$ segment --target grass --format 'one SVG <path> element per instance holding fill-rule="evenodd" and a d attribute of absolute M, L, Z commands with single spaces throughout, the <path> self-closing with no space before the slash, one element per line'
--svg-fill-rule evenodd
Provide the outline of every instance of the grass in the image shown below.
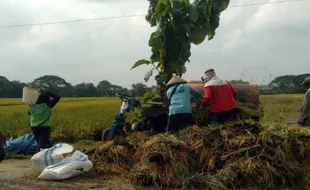
<path fill-rule="evenodd" d="M 52 127 L 53 132 L 52 135 L 54 139 L 58 141 L 75 142 L 81 139 L 94 140 L 99 140 L 102 130 L 110 126 L 113 120 L 114 115 L 119 112 L 120 100 L 115 98 L 63 98 L 60 102 L 53 110 Z M 21 99 L 0 99 L 0 127 L 6 137 L 16 137 L 32 132 L 28 125 L 29 125 L 28 106 L 20 103 Z"/>
<path fill-rule="evenodd" d="M 72 144 L 77 150 L 89 149 L 98 147 L 103 143 L 99 142 L 94 142 L 96 133 L 100 132 L 105 128 L 110 126 L 113 120 L 113 116 L 119 111 L 120 104 L 120 100 L 116 98 L 64 98 L 55 108 L 53 112 L 53 138 L 59 141 L 70 142 L 76 142 Z M 18 187 L 19 182 L 25 186 L 29 185 L 29 188 L 33 188 L 32 184 L 35 183 L 38 189 L 58 189 L 62 188 L 67 189 L 87 189 L 97 187 L 103 187 L 102 184 L 107 184 L 112 187 L 120 187 L 116 189 L 131 189 L 126 185 L 130 184 L 129 180 L 119 176 L 108 178 L 105 175 L 100 177 L 92 172 L 77 177 L 63 182 L 56 182 L 34 181 L 39 174 L 34 172 L 34 173 L 26 176 L 18 181 L 12 181 L 12 187 Z M 304 95 L 269 95 L 260 97 L 263 106 L 265 114 L 261 122 L 265 125 L 272 126 L 278 124 L 284 124 L 288 121 L 295 120 L 299 117 L 300 109 Z M 17 137 L 31 132 L 28 126 L 29 118 L 27 114 L 28 106 L 20 103 L 21 99 L 0 99 L 0 128 L 6 136 L 12 136 Z M 16 155 L 10 155 L 10 159 L 15 159 L 30 158 Z M 3 183 L 3 186 L 0 185 L 0 189 L 4 188 L 9 189 L 7 185 Z M 122 188 L 118 185 L 124 185 Z"/>
<path fill-rule="evenodd" d="M 110 126 L 113 120 L 115 115 L 119 112 L 119 108 L 121 103 L 118 98 L 63 98 L 53 111 L 52 137 L 57 141 L 70 142 L 77 142 L 80 140 L 100 140 L 102 130 Z M 260 97 L 262 103 L 263 103 L 265 115 L 261 122 L 264 123 L 271 124 L 276 123 L 285 123 L 291 120 L 295 120 L 299 117 L 300 109 L 302 103 L 303 97 L 302 95 L 269 95 Z M 31 133 L 31 129 L 28 127 L 29 117 L 27 114 L 28 106 L 21 104 L 21 99 L 0 99 L 0 128 L 6 137 L 16 137 L 21 136 L 27 133 Z"/>

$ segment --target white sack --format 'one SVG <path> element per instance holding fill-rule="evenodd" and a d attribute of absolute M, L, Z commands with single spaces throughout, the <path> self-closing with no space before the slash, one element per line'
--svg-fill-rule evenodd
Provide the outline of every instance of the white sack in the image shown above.
<path fill-rule="evenodd" d="M 73 146 L 63 143 L 59 143 L 61 144 L 57 144 L 52 147 L 48 149 L 44 149 L 37 153 L 38 154 L 33 155 L 31 159 L 33 166 L 41 171 L 45 169 L 48 166 L 58 163 L 64 159 L 63 154 L 65 154 L 69 153 L 73 151 Z"/>
<path fill-rule="evenodd" d="M 54 165 L 49 166 L 44 169 L 38 178 L 40 179 L 47 180 L 62 180 L 70 178 L 89 171 L 93 166 L 92 162 L 89 160 L 87 155 L 79 151 L 75 151 L 73 155 L 64 159 L 60 162 Z"/>

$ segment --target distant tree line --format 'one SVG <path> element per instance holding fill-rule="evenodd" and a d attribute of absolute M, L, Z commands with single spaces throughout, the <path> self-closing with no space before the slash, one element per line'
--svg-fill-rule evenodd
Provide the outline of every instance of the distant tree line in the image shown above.
<path fill-rule="evenodd" d="M 306 91 L 305 87 L 301 85 L 301 84 L 305 78 L 310 77 L 310 73 L 306 74 L 294 75 L 286 75 L 277 77 L 271 81 L 268 85 L 262 85 L 260 89 L 262 95 L 263 94 L 302 94 L 306 92 Z"/>
<path fill-rule="evenodd" d="M 29 83 L 26 83 L 14 80 L 10 82 L 5 76 L 0 76 L 0 98 L 22 98 L 22 89 L 26 86 L 36 88 L 43 87 L 49 90 L 58 94 L 63 97 L 109 97 L 113 96 L 117 93 L 127 94 L 129 95 L 133 92 L 135 96 L 140 97 L 147 91 L 148 87 L 142 83 L 138 83 L 132 84 L 131 89 L 128 89 L 118 85 L 113 84 L 106 80 L 101 80 L 96 86 L 92 83 L 85 83 L 85 82 L 75 85 L 70 84 L 64 79 L 58 76 L 49 75 L 45 75 L 36 79 Z"/>
<path fill-rule="evenodd" d="M 45 75 L 36 79 L 29 83 L 26 83 L 14 80 L 10 82 L 5 76 L 0 76 L 0 98 L 22 98 L 22 89 L 26 86 L 36 88 L 43 87 L 49 90 L 58 94 L 63 97 L 109 97 L 113 96 L 117 93 L 127 94 L 129 95 L 133 92 L 135 96 L 142 97 L 148 89 L 152 90 L 155 86 L 149 87 L 142 83 L 138 83 L 132 84 L 131 89 L 129 89 L 113 84 L 106 80 L 102 80 L 96 85 L 92 83 L 86 83 L 84 82 L 76 85 L 72 85 L 62 78 L 58 76 L 49 75 Z M 310 76 L 310 72 L 309 74 L 293 75 L 286 75 L 277 77 L 273 80 L 267 85 L 260 85 L 260 90 L 261 94 L 300 94 L 305 93 L 305 88 L 301 84 L 305 78 Z M 249 82 L 240 80 L 232 80 L 231 83 L 234 84 L 249 84 Z M 201 81 L 189 81 L 196 83 L 201 83 Z"/>

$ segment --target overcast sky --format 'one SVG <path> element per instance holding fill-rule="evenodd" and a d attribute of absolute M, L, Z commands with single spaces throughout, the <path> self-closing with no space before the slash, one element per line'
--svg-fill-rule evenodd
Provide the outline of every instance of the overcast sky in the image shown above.
<path fill-rule="evenodd" d="M 145 20 L 144 16 L 136 17 L 74 23 L 12 28 L 0 28 L 0 75 L 6 76 L 10 80 L 19 80 L 25 82 L 29 82 L 38 77 L 47 74 L 60 76 L 73 84 L 84 82 L 92 82 L 96 84 L 104 78 L 112 83 L 127 87 L 136 82 L 143 82 L 143 77 L 150 67 L 144 66 L 130 71 L 131 66 L 139 59 L 148 59 L 150 55 L 150 49 L 147 44 L 150 34 L 156 28 L 151 28 Z M 182 77 L 188 80 L 197 80 L 206 69 L 214 68 L 219 76 L 226 79 L 244 79 L 258 84 L 269 82 L 270 77 L 287 74 L 298 74 L 310 72 L 310 59 L 308 46 L 310 42 L 310 16 L 309 12 L 310 0 L 299 2 L 243 7 L 231 7 L 222 13 L 220 24 L 214 39 L 197 46 L 192 46 L 191 62 L 187 64 L 187 73 Z M 26 24 L 101 17 L 120 16 L 146 13 L 148 8 L 148 0 L 0 0 L 0 26 L 7 25 Z M 269 1 L 259 0 L 232 0 L 229 6 L 235 6 Z M 154 80 L 147 83 L 147 85 L 153 84 Z"/>

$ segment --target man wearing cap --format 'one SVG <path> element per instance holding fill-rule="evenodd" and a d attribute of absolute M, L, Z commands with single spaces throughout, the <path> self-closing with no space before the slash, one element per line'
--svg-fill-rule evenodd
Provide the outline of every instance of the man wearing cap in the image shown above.
<path fill-rule="evenodd" d="M 301 111 L 301 113 L 300 117 L 297 122 L 301 125 L 304 126 L 310 126 L 310 77 L 307 77 L 302 83 L 302 85 L 306 87 L 307 91 L 305 95 L 304 100 Z"/>
<path fill-rule="evenodd" d="M 201 78 L 204 83 L 205 83 L 205 87 L 203 99 L 202 106 L 207 106 L 207 104 L 211 101 L 210 113 L 209 118 L 211 123 L 222 123 L 227 121 L 232 120 L 236 117 L 237 109 L 236 103 L 235 100 L 236 92 L 228 81 L 221 79 L 217 77 L 215 72 L 214 69 L 210 69 L 205 72 L 205 73 Z"/>
<path fill-rule="evenodd" d="M 173 76 L 167 84 L 168 89 L 167 92 L 168 101 L 169 109 L 169 115 L 167 129 L 168 132 L 176 132 L 181 129 L 185 127 L 190 126 L 194 124 L 192 114 L 191 100 L 191 96 L 195 97 L 200 97 L 201 95 L 198 91 L 189 86 L 184 83 L 188 82 L 176 76 Z"/>

